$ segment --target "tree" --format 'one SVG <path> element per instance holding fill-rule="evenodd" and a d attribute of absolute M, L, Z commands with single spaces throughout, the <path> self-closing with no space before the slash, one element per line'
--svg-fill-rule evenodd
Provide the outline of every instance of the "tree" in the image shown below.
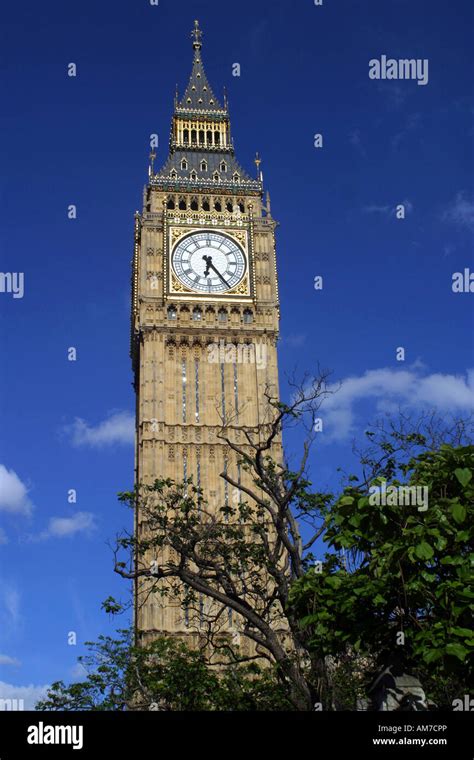
<path fill-rule="evenodd" d="M 292 382 L 293 400 L 286 405 L 266 393 L 268 416 L 260 426 L 242 430 L 227 422 L 219 434 L 249 477 L 242 482 L 225 471 L 220 475 L 239 495 L 239 499 L 218 509 L 210 509 L 200 489 L 190 480 L 184 483 L 160 480 L 120 495 L 121 500 L 139 513 L 144 530 L 119 536 L 115 547 L 115 569 L 123 578 L 140 581 L 144 595 L 155 594 L 179 601 L 197 619 L 196 630 L 201 652 L 218 652 L 231 664 L 265 659 L 272 665 L 295 710 L 312 710 L 315 702 L 333 708 L 334 663 L 328 662 L 328 653 L 348 658 L 351 651 L 365 651 L 378 663 L 395 654 L 394 633 L 402 634 L 406 641 L 404 659 L 436 662 L 445 655 L 460 661 L 466 647 L 465 594 L 467 533 L 463 524 L 468 503 L 460 502 L 451 466 L 456 458 L 468 456 L 470 450 L 458 452 L 446 443 L 441 452 L 426 452 L 428 442 L 437 447 L 442 439 L 460 444 L 470 433 L 472 422 L 455 420 L 448 426 L 433 412 L 415 420 L 401 412 L 397 424 L 367 432 L 372 445 L 361 454 L 361 475 L 349 477 L 341 497 L 313 491 L 306 472 L 319 407 L 329 391 L 324 373 L 318 379 L 298 385 Z M 400 488 L 410 475 L 413 486 L 423 477 L 432 497 L 429 512 L 402 512 L 398 506 L 372 506 L 367 490 L 385 482 Z M 278 454 L 283 432 L 290 426 L 300 426 L 307 430 L 301 458 L 295 470 Z M 228 610 L 238 617 L 240 634 L 255 644 L 255 652 L 243 651 L 226 626 Z M 320 576 L 309 567 L 315 562 L 311 550 L 320 538 L 332 549 Z M 429 621 L 436 625 L 435 644 L 427 655 Z M 444 477 L 449 477 L 450 494 L 445 493 Z M 451 612 L 439 611 L 446 604 Z"/>
<path fill-rule="evenodd" d="M 262 672 L 256 664 L 230 667 L 223 672 L 212 671 L 207 665 L 201 652 L 189 650 L 184 643 L 170 639 L 160 638 L 147 647 L 134 647 L 130 630 L 119 630 L 117 638 L 100 636 L 98 642 L 86 644 L 91 654 L 79 659 L 87 672 L 85 680 L 67 686 L 61 681 L 52 684 L 45 698 L 36 705 L 36 710 L 63 711 L 123 711 L 127 709 L 155 711 L 272 710 L 285 710 L 291 708 L 271 671 Z"/>
<path fill-rule="evenodd" d="M 474 447 L 469 443 L 471 424 L 458 420 L 446 427 L 434 414 L 414 420 L 401 413 L 395 422 L 383 422 L 367 433 L 371 445 L 360 453 L 360 474 L 347 476 L 340 496 L 314 492 L 306 471 L 316 415 L 327 390 L 324 377 L 296 389 L 288 406 L 268 397 L 273 415 L 259 429 L 246 429 L 244 446 L 234 439 L 229 426 L 220 433 L 251 478 L 238 482 L 226 471 L 221 476 L 250 501 L 236 500 L 216 511 L 208 508 L 201 491 L 190 481 L 180 484 L 162 480 L 121 495 L 121 500 L 144 515 L 146 530 L 117 537 L 114 568 L 124 578 L 149 582 L 144 592 L 172 596 L 200 617 L 196 648 L 190 649 L 181 641 L 160 638 L 148 646 L 134 646 L 129 637 L 116 640 L 105 637 L 91 646 L 87 680 L 80 684 L 53 684 L 43 709 L 178 709 L 195 710 L 285 709 L 312 710 L 316 701 L 326 709 L 356 709 L 356 700 L 364 696 L 370 674 L 395 658 L 430 682 L 431 696 L 445 706 L 472 672 L 472 640 L 469 610 L 474 595 L 467 585 L 472 545 Z M 302 458 L 296 471 L 277 455 L 283 429 L 302 424 L 307 432 Z M 400 503 L 402 488 L 428 488 L 429 503 Z M 330 549 L 323 562 L 316 562 L 313 553 L 318 539 Z M 229 608 L 239 618 L 239 631 L 230 632 L 225 624 Z M 250 654 L 239 645 L 241 635 L 253 641 L 257 650 Z M 109 598 L 104 604 L 106 610 L 116 614 L 121 606 Z M 219 668 L 210 666 L 209 649 L 220 654 Z M 213 608 L 202 604 L 202 599 L 211 601 Z"/>
<path fill-rule="evenodd" d="M 292 603 L 311 639 L 309 645 L 318 657 L 344 658 L 352 651 L 381 668 L 394 661 L 423 677 L 434 699 L 449 699 L 450 689 L 443 690 L 449 682 L 455 687 L 472 679 L 474 645 L 472 572 L 474 525 L 474 445 L 455 447 L 444 443 L 435 451 L 422 451 L 428 440 L 421 432 L 402 433 L 393 428 L 387 439 L 386 429 L 378 428 L 384 434 L 369 433 L 371 452 L 362 459 L 366 474 L 361 483 L 355 476 L 327 512 L 325 540 L 334 553 L 327 554 L 320 573 L 312 569 L 294 584 L 291 594 Z M 427 488 L 429 503 L 407 504 L 407 487 Z M 405 463 L 399 453 L 415 449 L 419 452 Z M 394 477 L 400 472 L 405 478 Z"/>
<path fill-rule="evenodd" d="M 216 510 L 209 509 L 201 491 L 190 481 L 181 484 L 157 479 L 153 485 L 139 485 L 134 492 L 122 494 L 121 500 L 139 513 L 146 530 L 136 535 L 125 533 L 117 539 L 115 569 L 123 578 L 148 581 L 144 592 L 173 596 L 200 616 L 199 636 L 207 638 L 208 650 L 222 652 L 230 663 L 266 659 L 271 666 L 276 665 L 278 677 L 286 689 L 292 705 L 298 710 L 311 710 L 315 700 L 320 700 L 324 681 L 324 663 L 316 660 L 307 647 L 310 637 L 289 605 L 290 583 L 304 576 L 307 568 L 307 554 L 324 530 L 323 511 L 330 497 L 312 493 L 305 473 L 317 411 L 327 391 L 325 374 L 301 386 L 293 385 L 294 396 L 290 404 L 283 404 L 267 393 L 268 417 L 261 426 L 244 429 L 245 443 L 237 442 L 237 429 L 228 423 L 219 436 L 237 456 L 243 471 L 250 475 L 246 482 L 239 482 L 225 471 L 221 477 L 243 497 Z M 298 468 L 294 472 L 277 454 L 284 428 L 297 424 L 303 424 L 308 432 Z M 226 631 L 224 626 L 229 609 L 238 618 L 242 635 L 254 643 L 257 652 L 243 654 L 240 647 Z M 198 610 L 201 597 L 213 604 Z M 307 541 L 302 538 L 302 525 L 311 533 Z"/>

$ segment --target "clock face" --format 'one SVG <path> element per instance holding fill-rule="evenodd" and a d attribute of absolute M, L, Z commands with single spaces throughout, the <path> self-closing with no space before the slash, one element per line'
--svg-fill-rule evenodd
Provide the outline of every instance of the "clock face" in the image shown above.
<path fill-rule="evenodd" d="M 204 231 L 191 234 L 182 239 L 173 250 L 172 261 L 174 272 L 184 286 L 195 291 L 210 294 L 222 294 L 236 287 L 244 277 L 246 270 L 246 260 L 243 251 L 235 241 L 226 235 L 213 231 Z"/>

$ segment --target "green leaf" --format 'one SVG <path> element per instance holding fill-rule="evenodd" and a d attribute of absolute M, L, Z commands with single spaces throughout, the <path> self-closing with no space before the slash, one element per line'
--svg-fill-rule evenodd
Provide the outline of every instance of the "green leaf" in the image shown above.
<path fill-rule="evenodd" d="M 345 496 L 339 501 L 339 505 L 343 506 L 346 505 L 350 505 L 354 503 L 354 497 L 350 496 Z"/>
<path fill-rule="evenodd" d="M 472 636 L 473 631 L 470 629 L 458 627 L 452 628 L 449 632 L 457 636 L 470 639 Z"/>
<path fill-rule="evenodd" d="M 468 653 L 468 651 L 465 647 L 460 644 L 456 643 L 451 643 L 446 646 L 446 653 L 453 656 L 457 657 L 459 660 L 464 661 Z"/>
<path fill-rule="evenodd" d="M 423 654 L 423 658 L 427 664 L 429 664 L 438 660 L 443 656 L 443 654 L 442 650 L 438 649 L 431 649 L 433 650 L 429 650 Z"/>
<path fill-rule="evenodd" d="M 463 487 L 466 487 L 472 479 L 472 472 L 468 468 L 460 469 L 459 468 L 455 470 L 455 475 L 456 477 Z"/>
<path fill-rule="evenodd" d="M 451 510 L 454 519 L 456 523 L 461 524 L 463 523 L 466 517 L 466 507 L 458 502 L 453 504 Z"/>
<path fill-rule="evenodd" d="M 432 547 L 426 542 L 422 542 L 416 546 L 415 551 L 416 556 L 420 559 L 426 560 L 430 559 L 434 556 L 434 552 Z"/>

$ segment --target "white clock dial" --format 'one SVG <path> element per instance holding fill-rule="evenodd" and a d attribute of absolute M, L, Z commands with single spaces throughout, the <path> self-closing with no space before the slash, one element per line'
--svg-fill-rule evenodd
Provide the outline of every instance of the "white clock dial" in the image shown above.
<path fill-rule="evenodd" d="M 177 244 L 172 253 L 172 263 L 174 271 L 179 280 L 187 287 L 197 292 L 213 294 L 222 294 L 236 287 L 243 278 L 246 271 L 246 259 L 242 249 L 233 239 L 223 234 L 213 231 L 204 231 L 188 235 Z"/>

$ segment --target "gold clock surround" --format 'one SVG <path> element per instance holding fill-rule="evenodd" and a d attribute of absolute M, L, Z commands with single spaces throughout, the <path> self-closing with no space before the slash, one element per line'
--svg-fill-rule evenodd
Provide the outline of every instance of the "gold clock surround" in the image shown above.
<path fill-rule="evenodd" d="M 247 300 L 252 298 L 252 270 L 250 252 L 250 235 L 248 229 L 242 229 L 226 227 L 221 223 L 214 226 L 208 223 L 200 226 L 186 224 L 177 226 L 175 221 L 169 225 L 167 238 L 168 242 L 166 253 L 167 283 L 167 295 L 174 298 L 179 297 L 200 301 L 213 301 L 217 302 L 225 300 Z M 233 288 L 220 294 L 209 294 L 196 292 L 181 282 L 173 271 L 172 257 L 176 247 L 182 239 L 194 233 L 201 233 L 207 230 L 230 238 L 242 249 L 246 263 L 246 268 L 244 276 L 240 282 Z"/>

